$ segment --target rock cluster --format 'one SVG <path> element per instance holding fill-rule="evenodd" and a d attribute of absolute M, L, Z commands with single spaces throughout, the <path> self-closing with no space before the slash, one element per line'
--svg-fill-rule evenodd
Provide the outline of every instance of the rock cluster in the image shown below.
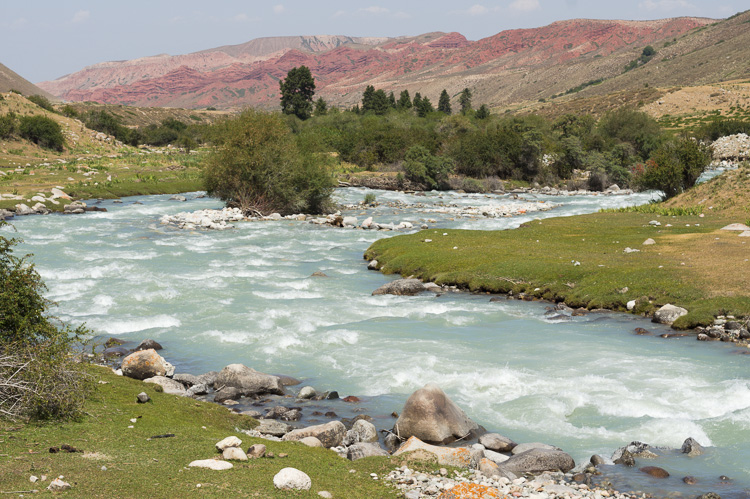
<path fill-rule="evenodd" d="M 715 160 L 744 160 L 750 158 L 750 136 L 741 132 L 740 134 L 722 137 L 713 142 L 712 146 L 713 152 L 713 156 Z"/>
<path fill-rule="evenodd" d="M 240 221 L 247 219 L 239 208 L 225 208 L 220 210 L 200 210 L 193 212 L 183 212 L 172 215 L 164 215 L 161 219 L 161 223 L 165 225 L 172 225 L 182 229 L 192 230 L 199 229 L 221 230 L 230 229 L 235 227 L 229 223 Z"/>
<path fill-rule="evenodd" d="M 750 346 L 750 335 L 748 321 L 739 321 L 729 315 L 716 318 L 713 325 L 706 327 L 700 327 L 696 328 L 697 336 L 697 341 L 719 341 L 735 343 Z"/>

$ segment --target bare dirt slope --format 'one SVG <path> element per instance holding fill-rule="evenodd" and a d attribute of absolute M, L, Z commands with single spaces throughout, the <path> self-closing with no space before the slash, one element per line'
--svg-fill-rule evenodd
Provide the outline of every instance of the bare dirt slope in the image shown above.
<path fill-rule="evenodd" d="M 12 90 L 18 91 L 27 96 L 34 95 L 42 95 L 51 100 L 57 100 L 57 98 L 33 84 L 4 65 L 0 63 L 0 92 L 8 92 Z"/>

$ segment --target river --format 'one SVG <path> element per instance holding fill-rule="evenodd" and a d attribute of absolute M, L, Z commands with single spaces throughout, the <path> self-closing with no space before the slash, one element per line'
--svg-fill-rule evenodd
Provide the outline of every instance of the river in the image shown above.
<path fill-rule="evenodd" d="M 750 484 L 750 357 L 736 354 L 733 345 L 633 335 L 636 326 L 663 333 L 665 328 L 626 314 L 591 314 L 566 321 L 548 319 L 545 303 L 514 301 L 490 302 L 489 296 L 464 293 L 428 294 L 416 297 L 372 296 L 370 292 L 394 277 L 367 270 L 362 254 L 373 241 L 397 233 L 323 227 L 296 221 L 246 222 L 229 231 L 183 231 L 158 223 L 162 215 L 220 206 L 219 201 L 188 194 L 188 202 L 169 201 L 169 195 L 126 198 L 123 203 L 99 202 L 109 211 L 75 216 L 30 216 L 12 221 L 24 242 L 17 251 L 30 253 L 49 289 L 47 296 L 58 304 L 53 313 L 69 323 L 84 323 L 98 333 L 137 341 L 152 337 L 166 346 L 162 354 L 182 372 L 203 373 L 238 361 L 261 371 L 294 375 L 312 386 L 362 398 L 383 427 L 391 411 L 399 411 L 409 394 L 429 381 L 439 384 L 477 423 L 521 442 L 539 441 L 560 446 L 581 462 L 597 452 L 609 457 L 614 449 L 636 439 L 657 446 L 679 447 L 688 436 L 709 448 L 705 455 L 691 459 L 672 452 L 649 464 L 665 467 L 672 475 L 668 480 L 651 482 L 632 469 L 612 477 L 618 487 L 691 497 L 713 490 L 725 497 L 746 497 Z M 508 196 L 437 193 L 418 195 L 361 189 L 338 189 L 337 201 L 352 205 L 373 191 L 381 205 L 372 209 L 347 210 L 344 215 L 373 216 L 377 222 L 409 222 L 444 228 L 508 229 L 535 218 L 589 213 L 600 208 L 648 202 L 650 195 L 539 197 L 553 210 L 506 218 L 460 217 L 455 212 L 461 207 L 519 203 Z M 680 479 L 689 474 L 699 479 L 696 486 L 686 487 Z M 396 209 L 388 203 L 397 201 L 410 206 Z M 328 277 L 310 278 L 314 271 L 323 271 Z M 718 476 L 728 475 L 732 482 L 720 483 Z"/>

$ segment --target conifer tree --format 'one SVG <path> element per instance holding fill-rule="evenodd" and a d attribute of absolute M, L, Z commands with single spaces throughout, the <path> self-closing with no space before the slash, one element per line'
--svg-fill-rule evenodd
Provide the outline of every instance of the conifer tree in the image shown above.
<path fill-rule="evenodd" d="M 448 94 L 446 89 L 443 89 L 439 98 L 438 105 L 438 111 L 448 115 L 452 113 L 450 101 L 450 98 Z"/>
<path fill-rule="evenodd" d="M 286 78 L 280 81 L 281 102 L 282 112 L 285 114 L 293 114 L 303 120 L 310 117 L 313 107 L 312 103 L 315 90 L 315 83 L 310 71 L 305 65 L 291 69 L 288 73 Z"/>
<path fill-rule="evenodd" d="M 412 108 L 412 102 L 408 90 L 403 90 L 400 94 L 399 99 L 397 103 L 397 108 L 401 110 L 408 109 Z"/>
<path fill-rule="evenodd" d="M 465 88 L 461 93 L 459 97 L 459 101 L 461 108 L 461 114 L 465 115 L 472 110 L 472 105 L 471 101 L 472 97 L 472 93 L 469 88 Z"/>

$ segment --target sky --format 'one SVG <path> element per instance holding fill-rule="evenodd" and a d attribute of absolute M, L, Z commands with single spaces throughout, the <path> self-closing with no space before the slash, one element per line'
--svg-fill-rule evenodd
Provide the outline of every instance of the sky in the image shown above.
<path fill-rule="evenodd" d="M 0 0 L 0 62 L 32 82 L 51 80 L 99 62 L 131 59 L 165 53 L 176 55 L 232 44 L 240 44 L 259 37 L 292 35 L 407 36 L 436 31 L 458 31 L 471 40 L 481 39 L 507 29 L 540 27 L 559 20 L 579 18 L 643 20 L 683 16 L 723 18 L 749 8 L 747 0 L 475 0 L 467 2 L 440 0 L 368 0 L 364 1 L 300 0 L 245 1 L 235 0 L 129 0 L 114 2 L 110 0 Z"/>

